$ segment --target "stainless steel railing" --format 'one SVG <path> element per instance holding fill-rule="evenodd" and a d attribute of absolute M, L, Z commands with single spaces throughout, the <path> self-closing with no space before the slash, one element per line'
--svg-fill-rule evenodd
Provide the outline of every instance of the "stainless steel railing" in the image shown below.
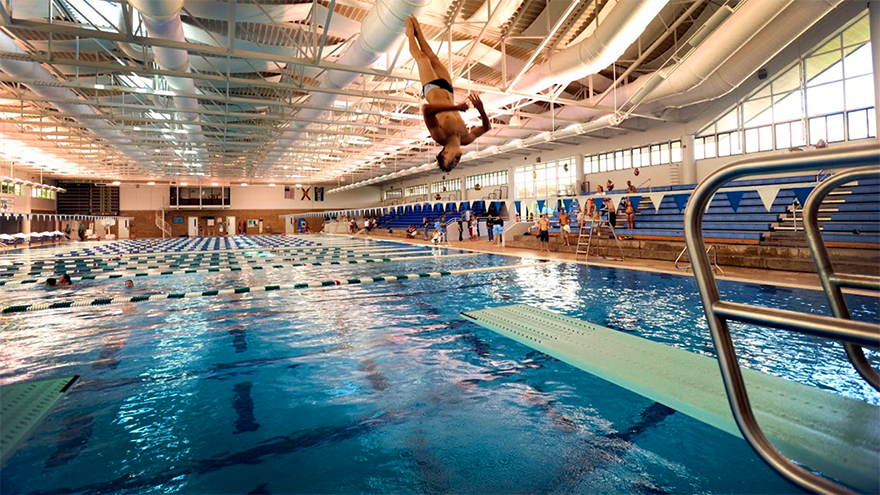
<path fill-rule="evenodd" d="M 829 479 L 813 473 L 796 464 L 778 451 L 765 435 L 756 420 L 738 362 L 727 321 L 738 321 L 832 338 L 854 346 L 880 348 L 880 325 L 854 321 L 838 317 L 828 317 L 722 301 L 713 273 L 702 235 L 702 222 L 706 207 L 713 196 L 724 184 L 743 177 L 759 175 L 849 168 L 880 164 L 880 148 L 874 140 L 866 144 L 833 148 L 801 153 L 749 158 L 732 163 L 712 173 L 697 186 L 688 204 L 685 214 L 685 237 L 696 281 L 716 351 L 722 378 L 734 418 L 744 438 L 762 459 L 784 477 L 808 490 L 821 493 L 850 493 L 849 489 Z M 855 367 L 861 374 L 860 364 Z M 839 280 L 851 280 L 848 276 Z"/>
<path fill-rule="evenodd" d="M 836 274 L 818 224 L 819 209 L 824 198 L 837 187 L 858 179 L 880 177 L 880 167 L 870 166 L 850 170 L 830 177 L 814 189 L 804 206 L 804 226 L 807 238 L 816 266 L 819 277 L 828 298 L 833 313 L 835 317 L 847 320 L 851 318 L 847 305 L 842 292 L 842 287 L 880 290 L 880 278 L 872 276 Z M 862 348 L 850 343 L 844 343 L 850 361 L 861 376 L 880 392 L 880 374 L 868 363 Z"/>

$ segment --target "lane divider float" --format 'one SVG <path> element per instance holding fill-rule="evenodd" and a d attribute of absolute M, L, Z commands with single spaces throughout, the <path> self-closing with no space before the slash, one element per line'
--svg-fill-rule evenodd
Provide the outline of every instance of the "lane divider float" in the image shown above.
<path fill-rule="evenodd" d="M 8 314 L 67 308 L 94 307 L 168 299 L 186 299 L 202 297 L 213 297 L 238 294 L 308 289 L 335 286 L 411 280 L 423 278 L 434 278 L 446 276 L 488 272 L 542 266 L 547 266 L 549 263 L 531 263 L 505 266 L 417 273 L 412 274 L 379 276 L 306 282 L 291 284 L 271 285 L 248 287 L 239 287 L 228 289 L 215 289 L 202 291 L 162 293 L 124 297 L 73 300 L 50 303 L 35 303 L 11 305 L 2 308 L 0 314 Z"/>

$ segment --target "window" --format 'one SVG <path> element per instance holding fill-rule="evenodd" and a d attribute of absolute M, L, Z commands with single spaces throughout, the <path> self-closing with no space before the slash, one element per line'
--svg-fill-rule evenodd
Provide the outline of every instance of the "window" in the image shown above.
<path fill-rule="evenodd" d="M 482 188 L 494 186 L 499 186 L 508 184 L 508 170 L 501 170 L 499 171 L 491 172 L 484 174 L 469 176 L 466 179 L 466 185 L 467 189 L 474 189 L 478 185 Z"/>
<path fill-rule="evenodd" d="M 387 200 L 394 199 L 398 199 L 403 197 L 403 191 L 402 189 L 399 189 L 395 190 L 388 190 L 384 191 L 384 199 Z"/>
<path fill-rule="evenodd" d="M 431 184 L 431 194 L 440 193 L 450 191 L 461 191 L 461 178 L 456 178 L 439 182 L 435 182 Z"/>
<path fill-rule="evenodd" d="M 405 196 L 408 197 L 413 196 L 426 195 L 428 191 L 428 187 L 425 183 L 421 185 L 406 187 L 405 192 Z"/>
<path fill-rule="evenodd" d="M 813 144 L 821 140 L 831 143 L 876 137 L 876 121 L 874 111 L 873 73 L 868 18 L 866 13 L 809 53 L 699 133 L 695 139 L 695 158 L 700 159 L 789 148 Z"/>
<path fill-rule="evenodd" d="M 585 173 L 596 173 L 673 163 L 678 163 L 682 162 L 681 141 L 670 141 L 629 149 L 619 150 L 584 157 L 584 163 Z"/>
<path fill-rule="evenodd" d="M 572 157 L 551 162 L 536 164 L 515 168 L 514 173 L 514 186 L 516 198 L 544 198 L 554 196 L 567 196 L 574 195 L 576 191 L 577 180 L 575 168 L 575 159 Z"/>

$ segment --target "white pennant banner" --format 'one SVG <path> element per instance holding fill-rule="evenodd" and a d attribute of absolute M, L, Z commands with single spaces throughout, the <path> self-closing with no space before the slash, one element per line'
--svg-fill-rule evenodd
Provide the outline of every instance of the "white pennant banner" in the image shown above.
<path fill-rule="evenodd" d="M 783 186 L 781 185 L 771 185 L 769 186 L 762 186 L 755 188 L 761 199 L 765 209 L 769 212 L 779 192 Z"/>
<path fill-rule="evenodd" d="M 665 192 L 658 192 L 652 193 L 642 195 L 648 197 L 651 201 L 655 209 L 655 213 L 658 213 L 660 205 L 663 199 L 667 193 Z"/>

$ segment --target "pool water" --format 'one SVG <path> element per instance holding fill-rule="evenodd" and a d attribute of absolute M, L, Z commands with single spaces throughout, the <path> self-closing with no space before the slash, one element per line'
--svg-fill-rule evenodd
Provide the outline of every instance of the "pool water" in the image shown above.
<path fill-rule="evenodd" d="M 701 354 L 715 354 L 692 279 L 681 276 L 564 263 L 481 273 L 396 282 L 20 314 L 0 319 L 0 383 L 80 374 L 82 379 L 2 467 L 1 493 L 536 493 L 799 493 L 798 489 L 771 471 L 741 440 L 461 319 L 458 312 L 513 303 L 531 304 Z M 880 397 L 856 376 L 839 345 L 819 338 L 736 324 L 733 332 L 743 366 L 879 404 Z M 519 264 L 530 260 L 486 254 L 363 265 L 308 266 L 263 271 L 139 277 L 134 292 L 165 292 Z M 824 314 L 829 312 L 822 292 L 722 281 L 722 297 L 735 301 Z M 77 283 L 75 290 L 21 286 L 2 291 L 2 304 L 48 298 L 114 296 L 127 293 L 119 280 Z M 878 299 L 848 295 L 854 318 L 878 322 Z M 425 254 L 459 252 L 424 249 Z"/>

